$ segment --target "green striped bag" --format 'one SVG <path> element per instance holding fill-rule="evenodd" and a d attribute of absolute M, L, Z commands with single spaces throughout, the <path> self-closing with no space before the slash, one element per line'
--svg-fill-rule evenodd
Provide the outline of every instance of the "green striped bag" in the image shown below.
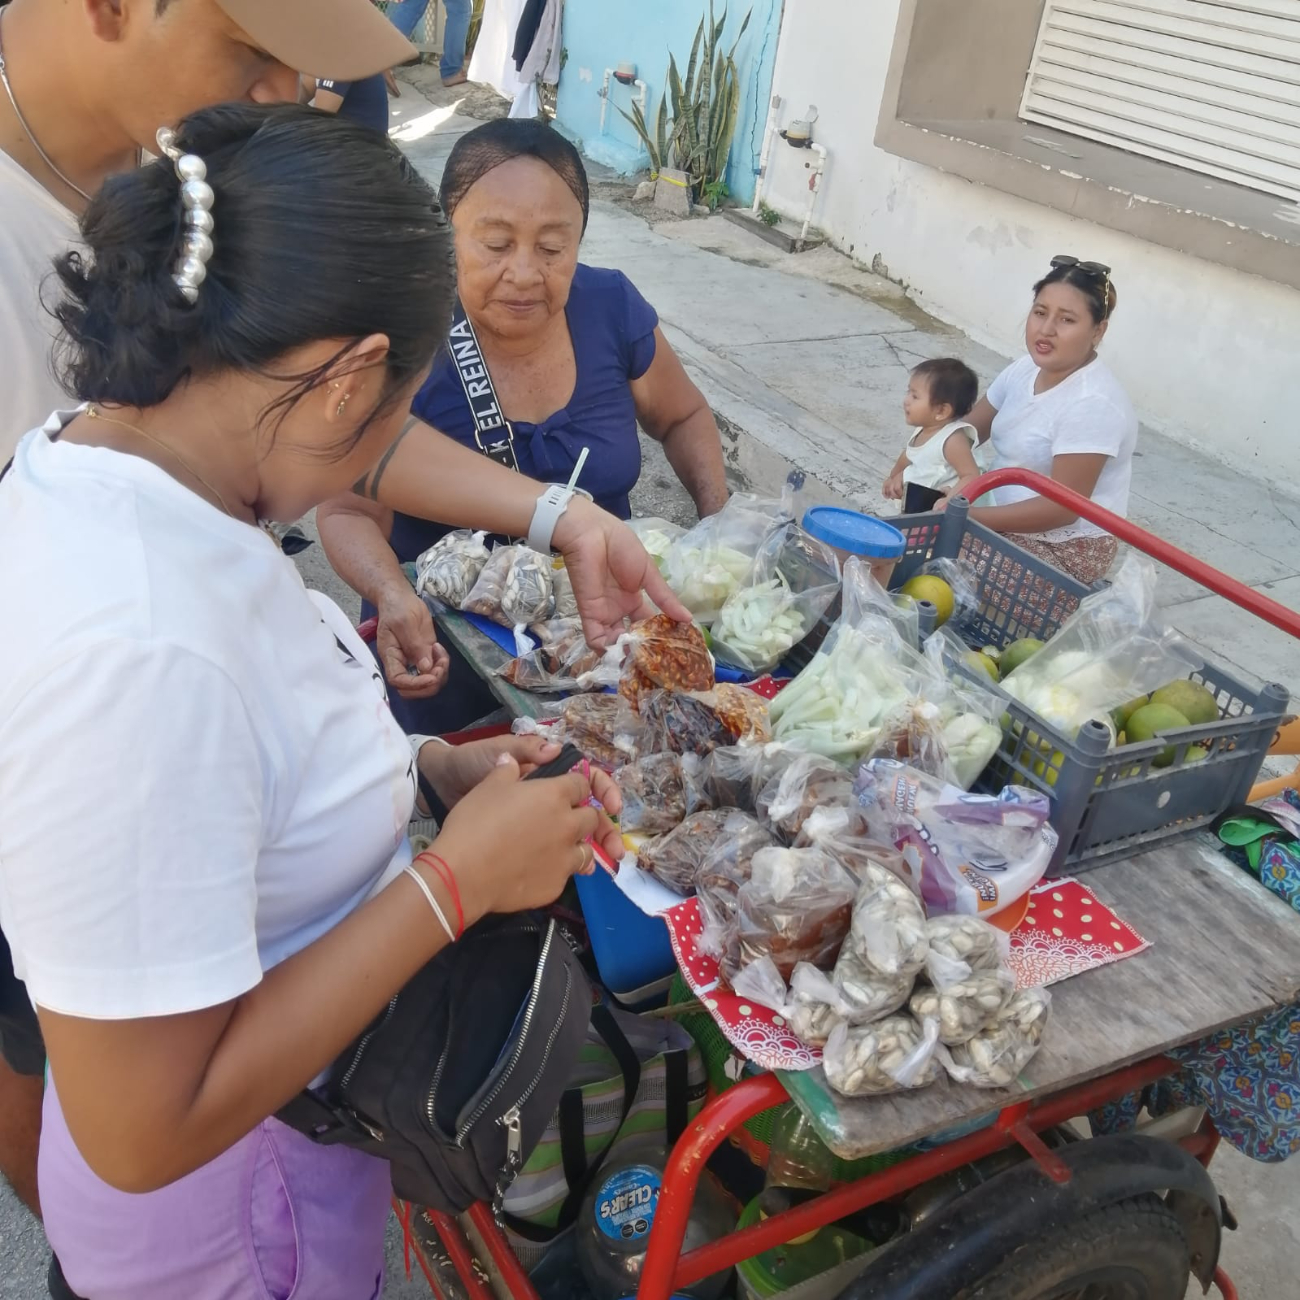
<path fill-rule="evenodd" d="M 602 1165 L 629 1142 L 651 1140 L 670 1148 L 705 1103 L 708 1080 L 700 1052 L 688 1033 L 672 1020 L 632 1015 L 602 1002 L 593 1007 L 591 1027 L 575 1074 L 543 1136 L 506 1194 L 503 1219 L 506 1235 L 525 1268 L 531 1269 L 575 1222 L 587 1189 Z"/>

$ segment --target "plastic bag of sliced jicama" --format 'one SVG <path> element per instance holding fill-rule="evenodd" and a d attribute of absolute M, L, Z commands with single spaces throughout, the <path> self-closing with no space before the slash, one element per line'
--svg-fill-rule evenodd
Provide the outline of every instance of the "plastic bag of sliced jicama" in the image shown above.
<path fill-rule="evenodd" d="M 668 584 L 700 624 L 711 625 L 731 594 L 741 586 L 762 543 L 772 529 L 792 517 L 792 499 L 772 500 L 737 492 L 718 513 L 705 518 L 673 542 L 661 566 Z"/>
<path fill-rule="evenodd" d="M 725 601 L 713 626 L 714 652 L 721 661 L 755 675 L 775 668 L 796 644 L 802 641 L 832 603 L 839 590 L 840 568 L 834 552 L 792 522 L 774 529 L 765 537 L 740 587 Z"/>

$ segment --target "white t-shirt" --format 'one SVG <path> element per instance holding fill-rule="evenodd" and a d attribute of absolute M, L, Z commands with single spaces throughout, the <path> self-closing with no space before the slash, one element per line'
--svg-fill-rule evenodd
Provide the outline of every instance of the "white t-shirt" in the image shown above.
<path fill-rule="evenodd" d="M 220 512 L 146 460 L 109 450 L 50 440 L 72 415 L 66 411 L 23 439 L 0 490 L 0 555 L 23 557 L 0 567 L 0 605 L 13 620 L 0 648 L 0 922 L 35 1003 L 86 1018 L 121 1019 L 184 1013 L 229 1001 L 256 985 L 265 972 L 332 928 L 411 860 L 405 833 L 415 795 L 410 744 L 391 715 L 376 663 L 335 604 L 305 589 L 294 565 L 265 533 Z"/>
<path fill-rule="evenodd" d="M 903 474 L 904 482 L 939 491 L 944 491 L 956 485 L 960 478 L 944 455 L 945 444 L 954 433 L 964 433 L 972 449 L 977 444 L 978 432 L 972 425 L 963 421 L 953 421 L 941 428 L 926 442 L 918 446 L 914 442 L 923 429 L 917 428 L 906 445 L 905 452 L 908 462 Z"/>
<path fill-rule="evenodd" d="M 53 261 L 79 239 L 76 217 L 5 153 L 0 153 L 0 288 L 0 467 L 9 459 L 19 439 L 58 406 L 69 404 L 54 376 L 50 357 L 58 326 L 41 299 L 54 306 L 61 290 L 53 271 Z"/>
<path fill-rule="evenodd" d="M 1133 453 L 1138 431 L 1138 418 L 1121 385 L 1101 360 L 1097 358 L 1048 391 L 1035 395 L 1034 386 L 1039 370 L 1028 354 L 1007 367 L 990 385 L 986 398 L 997 411 L 991 430 L 994 469 L 1021 467 L 1050 477 L 1053 458 L 1061 454 L 1103 454 L 1110 457 L 1103 468 L 1091 497 L 1095 503 L 1119 515 L 1127 514 Z M 1081 519 L 1072 524 L 1038 535 L 1045 541 L 1056 543 L 1105 533 L 1102 529 Z M 1006 486 L 995 493 L 995 504 L 1003 505 L 1025 500 L 1036 495 L 1027 489 Z"/>

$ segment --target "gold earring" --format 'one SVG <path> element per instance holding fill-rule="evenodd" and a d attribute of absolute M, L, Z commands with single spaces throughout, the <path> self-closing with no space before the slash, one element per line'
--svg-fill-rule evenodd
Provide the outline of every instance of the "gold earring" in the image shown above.
<path fill-rule="evenodd" d="M 336 415 L 341 417 L 343 414 L 350 395 L 349 393 L 344 393 L 337 406 L 336 411 Z"/>

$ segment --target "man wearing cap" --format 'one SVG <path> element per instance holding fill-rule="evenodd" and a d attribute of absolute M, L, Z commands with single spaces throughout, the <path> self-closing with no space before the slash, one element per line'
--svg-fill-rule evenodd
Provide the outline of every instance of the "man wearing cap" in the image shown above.
<path fill-rule="evenodd" d="M 405 62 L 415 51 L 370 0 L 12 0 L 0 9 L 0 379 L 0 466 L 7 462 L 21 436 L 71 401 L 56 382 L 50 361 L 54 322 L 42 303 L 53 260 L 77 239 L 77 220 L 106 177 L 137 165 L 160 125 L 174 123 L 203 106 L 242 98 L 265 102 L 297 99 L 301 75 L 341 81 L 363 78 Z M 566 559 L 589 639 L 599 645 L 616 633 L 626 615 L 644 611 L 644 587 L 663 610 L 688 618 L 630 531 L 589 502 L 544 487 L 412 422 L 360 488 L 392 509 L 515 536 L 546 534 Z M 36 1174 L 44 1050 L 25 990 L 13 977 L 7 946 L 0 942 L 0 1171 L 37 1214 Z"/>

